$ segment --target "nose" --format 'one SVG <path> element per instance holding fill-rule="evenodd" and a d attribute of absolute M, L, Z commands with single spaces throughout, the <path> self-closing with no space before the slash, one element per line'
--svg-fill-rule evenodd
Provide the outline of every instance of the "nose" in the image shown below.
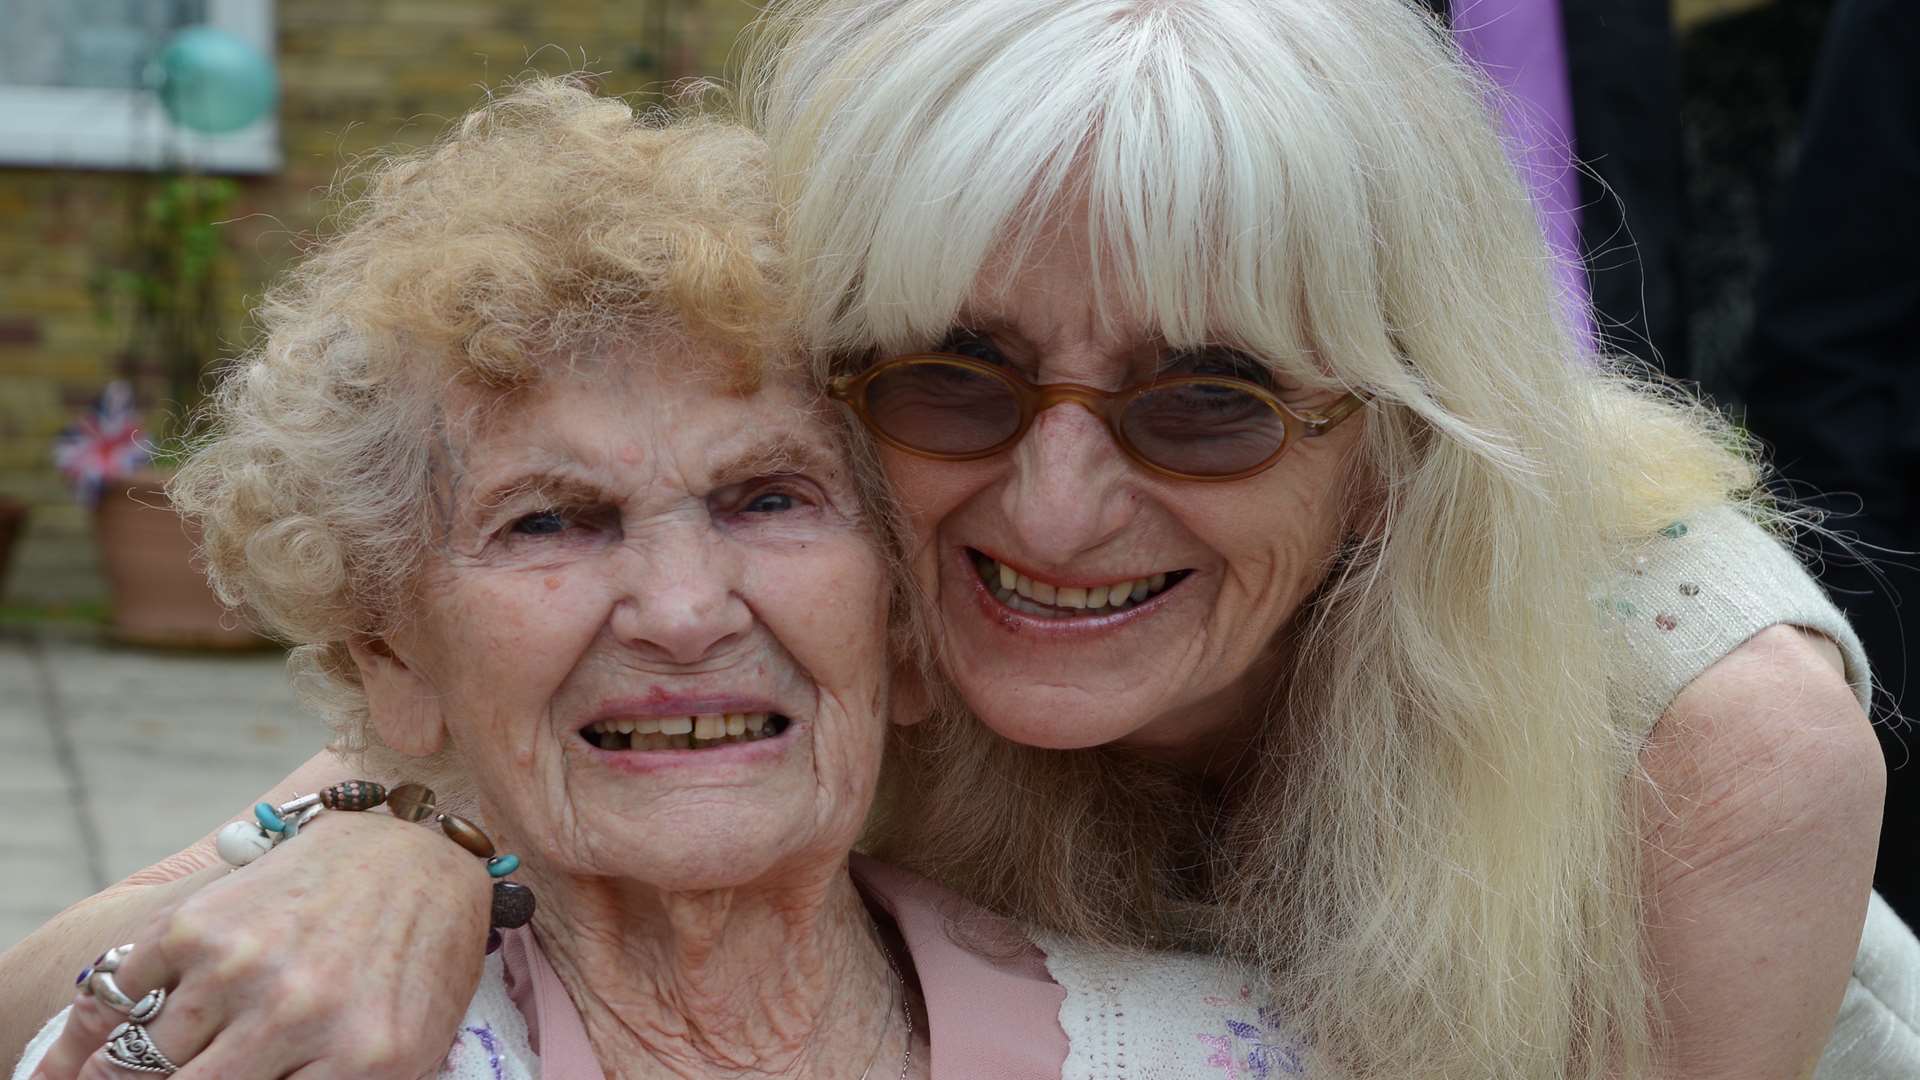
<path fill-rule="evenodd" d="M 610 630 L 620 643 L 647 662 L 687 667 L 723 655 L 749 637 L 754 616 L 738 590 L 744 568 L 738 556 L 719 540 L 690 526 L 672 530 L 670 536 L 657 533 L 623 548 L 616 561 L 619 593 L 610 618 Z"/>
<path fill-rule="evenodd" d="M 1133 503 L 1126 490 L 1131 465 L 1102 420 L 1084 406 L 1069 401 L 1040 412 L 1012 455 L 1013 474 L 1003 493 L 1003 510 L 1022 549 L 1017 553 L 1032 561 L 1061 565 L 1098 546 L 1124 528 L 1133 515 Z"/>

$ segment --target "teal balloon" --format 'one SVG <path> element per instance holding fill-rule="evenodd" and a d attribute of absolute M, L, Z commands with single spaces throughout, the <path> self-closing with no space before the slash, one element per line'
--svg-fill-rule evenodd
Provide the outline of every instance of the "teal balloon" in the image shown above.
<path fill-rule="evenodd" d="M 209 27 L 194 27 L 179 32 L 167 43 L 158 60 L 160 76 L 159 95 L 166 112 L 176 125 L 198 132 L 216 134 L 235 131 L 253 124 L 274 107 L 278 92 L 277 75 L 271 62 L 248 43 L 231 34 Z"/>

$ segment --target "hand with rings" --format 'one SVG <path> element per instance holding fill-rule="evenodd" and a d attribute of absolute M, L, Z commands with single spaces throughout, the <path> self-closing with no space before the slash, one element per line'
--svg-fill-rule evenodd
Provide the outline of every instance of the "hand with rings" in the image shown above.
<path fill-rule="evenodd" d="M 135 1001 L 121 988 L 117 974 L 136 946 L 128 943 L 107 950 L 79 975 L 76 981 L 83 996 L 92 997 L 126 1018 L 113 1029 L 99 1054 L 106 1062 L 121 1069 L 171 1075 L 179 1067 L 157 1048 L 147 1033 L 146 1025 L 159 1018 L 167 997 L 167 989 L 156 987 Z"/>
<path fill-rule="evenodd" d="M 162 914 L 130 943 L 110 948 L 82 971 L 65 1027 L 32 1074 L 33 1080 L 128 1080 L 134 1072 L 179 1076 L 182 1080 L 346 1076 L 376 1080 L 412 1080 L 432 1072 L 447 1044 L 455 1027 L 478 979 L 487 930 L 489 886 L 486 872 L 472 856 L 433 831 L 383 815 L 335 813 L 301 836 L 291 858 L 273 851 L 242 871 L 221 876 Z"/>

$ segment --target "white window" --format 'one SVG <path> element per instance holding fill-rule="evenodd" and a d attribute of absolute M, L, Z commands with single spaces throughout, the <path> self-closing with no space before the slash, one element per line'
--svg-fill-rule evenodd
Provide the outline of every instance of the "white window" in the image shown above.
<path fill-rule="evenodd" d="M 225 135 L 202 135 L 172 124 L 152 88 L 155 60 L 173 34 L 189 26 L 208 25 L 243 39 L 270 59 L 275 54 L 272 0 L 0 0 L 0 165 L 251 173 L 275 171 L 282 164 L 274 110 L 249 127 Z"/>

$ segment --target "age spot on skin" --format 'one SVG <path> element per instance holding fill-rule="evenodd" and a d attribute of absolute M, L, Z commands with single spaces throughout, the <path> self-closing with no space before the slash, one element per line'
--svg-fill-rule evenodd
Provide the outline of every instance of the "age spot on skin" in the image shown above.
<path fill-rule="evenodd" d="M 559 589 L 562 583 L 561 577 L 556 576 L 550 576 L 544 579 L 544 585 L 550 592 Z"/>

